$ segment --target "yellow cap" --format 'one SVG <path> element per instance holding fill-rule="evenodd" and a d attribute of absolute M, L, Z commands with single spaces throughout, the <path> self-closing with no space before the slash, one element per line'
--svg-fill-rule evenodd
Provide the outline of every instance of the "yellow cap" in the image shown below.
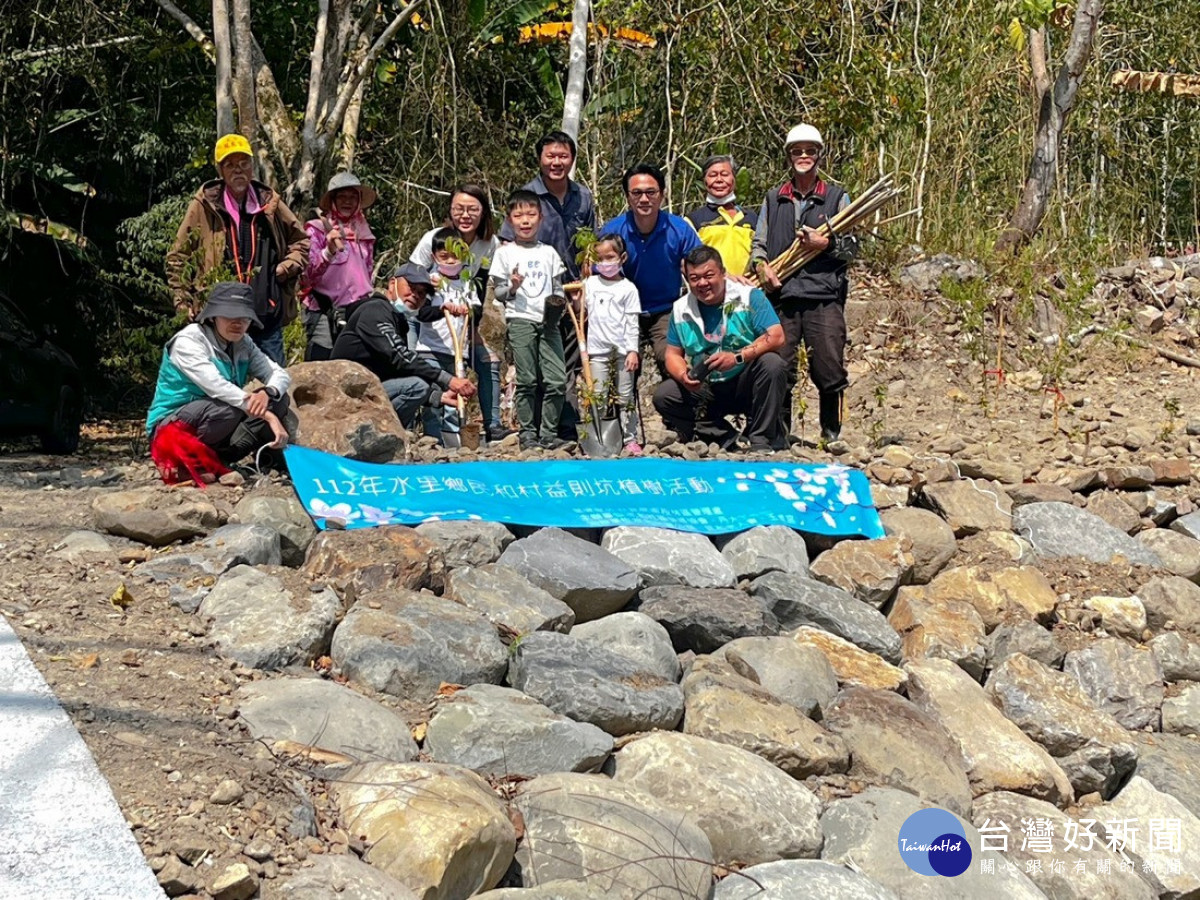
<path fill-rule="evenodd" d="M 227 157 L 236 153 L 242 153 L 248 156 L 253 155 L 249 141 L 240 134 L 229 134 L 219 138 L 216 144 L 214 153 L 215 163 L 219 165 Z"/>

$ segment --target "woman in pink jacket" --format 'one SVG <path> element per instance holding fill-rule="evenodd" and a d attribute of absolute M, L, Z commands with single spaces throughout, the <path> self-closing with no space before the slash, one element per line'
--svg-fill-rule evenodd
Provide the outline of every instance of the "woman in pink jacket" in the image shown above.
<path fill-rule="evenodd" d="M 375 239 L 363 214 L 375 201 L 377 193 L 348 171 L 333 175 L 319 203 L 320 217 L 306 222 L 305 229 L 311 241 L 308 264 L 302 283 L 305 328 L 307 337 L 306 360 L 328 360 L 338 332 L 344 324 L 343 308 L 372 291 Z"/>

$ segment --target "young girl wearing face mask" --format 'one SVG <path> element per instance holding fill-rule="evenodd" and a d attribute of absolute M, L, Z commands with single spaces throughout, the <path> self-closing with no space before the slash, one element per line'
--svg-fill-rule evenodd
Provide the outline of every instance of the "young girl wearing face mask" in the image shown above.
<path fill-rule="evenodd" d="M 635 378 L 639 365 L 639 338 L 638 318 L 641 311 L 640 299 L 636 286 L 622 275 L 622 266 L 628 259 L 623 238 L 617 234 L 600 238 L 593 246 L 594 260 L 591 265 L 591 275 L 583 282 L 587 314 L 587 330 L 586 347 L 590 371 L 597 390 L 604 391 L 610 377 L 610 362 L 615 355 L 615 376 L 623 417 L 625 452 L 630 455 L 640 455 L 643 449 L 637 441 L 638 419 Z"/>

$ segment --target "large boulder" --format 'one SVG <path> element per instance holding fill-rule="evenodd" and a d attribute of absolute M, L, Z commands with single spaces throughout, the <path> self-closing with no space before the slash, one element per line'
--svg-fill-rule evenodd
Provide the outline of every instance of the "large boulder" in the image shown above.
<path fill-rule="evenodd" d="M 678 685 L 646 670 L 642 665 L 627 657 L 556 632 L 535 632 L 523 638 L 515 646 L 508 677 L 511 685 L 559 713 L 581 722 L 589 722 L 616 736 L 657 728 L 674 729 L 683 715 L 683 694 Z"/>
<path fill-rule="evenodd" d="M 482 615 L 495 625 L 517 634 L 540 630 L 569 631 L 575 620 L 575 613 L 569 606 L 537 587 L 515 570 L 495 564 L 485 564 L 477 567 L 463 567 L 451 570 L 447 576 L 445 593 L 446 597 Z"/>
<path fill-rule="evenodd" d="M 780 629 L 778 621 L 761 600 L 734 589 L 702 589 L 680 586 L 644 588 L 639 597 L 637 610 L 658 622 L 666 629 L 676 650 L 680 652 L 690 650 L 700 654 L 713 652 L 730 641 L 740 637 L 777 635 Z"/>
<path fill-rule="evenodd" d="M 517 690 L 489 684 L 477 684 L 456 692 L 440 703 L 428 725 L 425 749 L 433 760 L 469 768 L 486 777 L 533 776 L 555 772 L 589 772 L 598 770 L 613 749 L 612 737 L 594 725 L 574 721 L 553 711 Z"/>
<path fill-rule="evenodd" d="M 907 684 L 907 674 L 901 669 L 886 662 L 878 656 L 826 631 L 808 626 L 802 626 L 784 635 L 800 645 L 812 647 L 820 651 L 831 665 L 839 684 L 877 689 L 898 691 Z"/>
<path fill-rule="evenodd" d="M 356 767 L 332 787 L 337 807 L 347 833 L 362 839 L 368 848 L 363 859 L 400 881 L 422 900 L 456 900 L 496 887 L 511 863 L 516 846 L 516 833 L 503 805 L 481 777 L 466 769 L 429 763 L 395 763 L 375 762 Z"/>
<path fill-rule="evenodd" d="M 913 703 L 944 728 L 959 744 L 975 796 L 991 791 L 1010 790 L 1065 804 L 1074 798 L 1070 782 L 1065 773 L 1043 748 L 1036 744 L 994 706 L 982 687 L 957 666 L 946 660 L 929 659 L 912 661 L 905 665 L 909 677 L 908 692 Z"/>
<path fill-rule="evenodd" d="M 901 587 L 888 618 L 889 624 L 901 635 L 903 659 L 907 660 L 929 658 L 947 659 L 958 665 L 974 679 L 981 680 L 987 663 L 987 650 L 985 640 L 985 625 L 973 606 L 963 601 L 944 599 L 939 602 L 931 602 L 925 587 Z"/>
<path fill-rule="evenodd" d="M 418 534 L 436 544 L 442 549 L 447 568 L 476 567 L 495 562 L 516 536 L 502 523 L 470 520 L 456 521 L 439 521 L 423 523 L 415 528 Z"/>
<path fill-rule="evenodd" d="M 1119 555 L 1131 563 L 1152 566 L 1161 566 L 1161 560 L 1149 547 L 1094 514 L 1065 503 L 1057 502 L 1027 504 L 1018 508 L 1013 515 L 1013 530 L 1027 538 L 1038 554 L 1044 557 L 1080 557 L 1096 563 L 1112 563 Z"/>
<path fill-rule="evenodd" d="M 386 707 L 334 682 L 310 677 L 291 677 L 256 681 L 243 686 L 237 693 L 238 715 L 252 736 L 269 744 L 282 740 L 332 751 L 361 761 L 374 760 L 406 762 L 417 758 L 418 749 L 405 719 Z"/>
<path fill-rule="evenodd" d="M 135 573 L 149 578 L 155 582 L 168 584 L 171 603 L 187 613 L 195 612 L 216 578 L 236 566 L 279 566 L 282 562 L 280 534 L 271 528 L 261 525 L 226 524 L 207 537 L 178 552 L 159 555 L 136 567 Z"/>
<path fill-rule="evenodd" d="M 512 802 L 524 822 L 525 836 L 515 855 L 522 885 L 532 888 L 562 881 L 579 882 L 598 890 L 597 896 L 617 900 L 662 897 L 677 900 L 708 900 L 711 891 L 713 847 L 693 816 L 632 785 L 617 783 L 604 776 L 560 773 L 540 776 L 523 784 Z M 574 894 L 533 892 L 531 898 L 574 900 Z"/>
<path fill-rule="evenodd" d="M 584 643 L 627 657 L 645 671 L 653 673 L 668 681 L 678 681 L 681 667 L 668 632 L 660 623 L 640 612 L 617 612 L 600 619 L 578 625 L 570 630 L 571 636 Z"/>
<path fill-rule="evenodd" d="M 1186 635 L 1176 632 L 1167 632 L 1152 639 L 1148 645 L 1163 673 L 1163 679 L 1168 682 L 1183 681 L 1200 681 L 1200 643 Z"/>
<path fill-rule="evenodd" d="M 1146 733 L 1134 732 L 1133 737 L 1137 741 L 1139 758 L 1135 774 L 1147 780 L 1158 790 L 1176 797 L 1194 815 L 1200 818 L 1200 742 L 1188 737 L 1170 734 Z"/>
<path fill-rule="evenodd" d="M 1007 658 L 990 676 L 985 689 L 1005 716 L 1052 755 L 1068 775 L 1078 796 L 1098 791 L 1105 796 L 1110 795 L 1137 763 L 1137 751 L 1132 737 L 1113 717 L 1097 709 L 1073 676 L 1051 669 L 1020 653 Z"/>
<path fill-rule="evenodd" d="M 283 564 L 294 567 L 303 564 L 308 546 L 316 536 L 317 530 L 312 519 L 294 494 L 286 496 L 265 496 L 257 494 L 249 494 L 234 508 L 234 517 L 243 524 L 264 526 L 279 533 Z"/>
<path fill-rule="evenodd" d="M 691 814 L 712 843 L 712 861 L 725 866 L 735 861 L 752 864 L 786 858 L 816 858 L 822 844 L 818 817 L 820 803 L 811 791 L 759 756 L 739 748 L 680 733 L 660 732 L 632 741 L 612 757 L 613 780 L 647 791 L 665 806 Z"/>
<path fill-rule="evenodd" d="M 1109 713 L 1125 728 L 1136 730 L 1151 726 L 1157 729 L 1164 692 L 1162 671 L 1150 650 L 1131 646 L 1118 638 L 1103 638 L 1084 648 L 1066 653 L 1062 669 L 1077 679 L 1084 691 L 1100 709 Z"/>
<path fill-rule="evenodd" d="M 544 528 L 509 545 L 499 558 L 498 563 L 516 570 L 535 585 L 573 608 L 577 622 L 589 621 L 619 610 L 634 596 L 641 584 L 640 577 L 633 567 L 600 547 L 557 528 Z"/>
<path fill-rule="evenodd" d="M 959 745 L 939 724 L 909 701 L 890 691 L 849 688 L 841 693 L 827 710 L 823 721 L 827 729 L 844 740 L 851 755 L 850 776 L 855 779 L 913 793 L 926 802 L 946 808 L 964 817 L 970 813 L 972 793 Z"/>
<path fill-rule="evenodd" d="M 853 540 L 841 541 L 818 556 L 812 563 L 810 570 L 813 579 L 847 592 L 878 610 L 887 604 L 894 595 L 898 587 L 910 579 L 914 563 L 909 539 L 902 536 L 891 536 L 885 538 L 865 541 Z"/>
<path fill-rule="evenodd" d="M 1046 624 L 1053 619 L 1058 597 L 1045 575 L 1032 566 L 1011 567 L 990 571 L 976 565 L 945 570 L 930 582 L 923 594 L 933 604 L 949 601 L 964 601 L 973 606 L 989 631 L 1002 623 L 1033 619 Z"/>
<path fill-rule="evenodd" d="M 772 571 L 781 571 L 798 575 L 807 574 L 809 567 L 808 551 L 803 537 L 787 526 L 758 526 L 716 542 L 722 555 L 731 566 L 737 579 L 753 579 Z"/>
<path fill-rule="evenodd" d="M 696 588 L 719 588 L 734 587 L 736 580 L 733 568 L 705 535 L 654 527 L 619 526 L 606 531 L 601 543 L 603 549 L 623 560 L 638 572 L 645 586 L 681 585 Z"/>
<path fill-rule="evenodd" d="M 998 484 L 981 480 L 964 479 L 927 484 L 923 492 L 925 500 L 947 523 L 958 538 L 992 530 L 1009 531 L 1012 527 L 1012 500 Z"/>
<path fill-rule="evenodd" d="M 292 408 L 298 420 L 294 441 L 298 445 L 357 460 L 384 463 L 404 458 L 407 450 L 407 435 L 377 377 L 358 363 L 340 360 L 296 364 L 288 369 L 292 382 Z"/>
<path fill-rule="evenodd" d="M 173 542 L 205 535 L 226 523 L 230 514 L 229 506 L 219 499 L 217 487 L 202 492 L 158 487 L 149 487 L 125 491 L 99 493 L 92 502 L 93 521 L 98 530 L 154 546 L 164 546 Z"/>
<path fill-rule="evenodd" d="M 218 654 L 250 668 L 277 669 L 295 664 L 306 665 L 325 653 L 342 610 L 342 602 L 331 589 L 316 586 L 293 570 L 280 567 L 257 568 L 241 565 L 222 575 L 198 607 L 199 615 L 212 621 L 207 636 L 216 646 Z"/>
<path fill-rule="evenodd" d="M 405 885 L 383 871 L 361 861 L 356 855 L 348 854 L 325 854 L 310 856 L 308 867 L 298 869 L 290 876 L 264 882 L 262 900 L 329 900 L 335 896 L 338 900 L 417 900 L 417 896 Z"/>
<path fill-rule="evenodd" d="M 1200 541 L 1167 528 L 1153 528 L 1139 533 L 1136 538 L 1161 558 L 1164 567 L 1173 574 L 1187 579 L 1191 581 L 1200 583 Z"/>
<path fill-rule="evenodd" d="M 365 591 L 394 588 L 416 590 L 426 587 L 439 591 L 443 586 L 445 571 L 444 557 L 439 547 L 407 526 L 383 526 L 363 529 L 324 531 L 310 545 L 303 570 L 313 578 L 328 581 L 351 602 Z"/>
<path fill-rule="evenodd" d="M 807 625 L 825 630 L 893 663 L 900 662 L 901 638 L 877 608 L 840 588 L 811 579 L 780 573 L 770 573 L 751 583 L 750 592 L 773 612 L 783 628 L 791 629 Z"/>
<path fill-rule="evenodd" d="M 1200 819 L 1174 797 L 1157 789 L 1146 779 L 1135 776 L 1123 787 L 1118 795 L 1102 807 L 1098 816 L 1104 822 L 1132 821 L 1139 832 L 1126 846 L 1126 852 L 1135 864 L 1141 877 L 1160 898 L 1200 897 Z M 1109 838 L 1115 837 L 1113 831 L 1109 831 Z"/>
<path fill-rule="evenodd" d="M 1170 628 L 1182 631 L 1200 632 L 1200 586 L 1183 577 L 1174 575 L 1151 579 L 1139 588 L 1137 594 L 1144 608 L 1148 627 L 1157 633 Z"/>
<path fill-rule="evenodd" d="M 926 584 L 940 572 L 957 552 L 957 543 L 953 530 L 941 517 L 930 511 L 913 507 L 899 507 L 881 512 L 880 518 L 887 534 L 905 538 L 910 541 L 913 560 L 910 582 L 914 584 Z"/>
<path fill-rule="evenodd" d="M 814 647 L 804 646 L 788 637 L 740 637 L 726 644 L 712 655 L 714 659 L 724 660 L 738 674 L 763 687 L 781 700 L 792 705 L 811 718 L 820 719 L 825 708 L 832 701 L 838 690 L 837 678 L 832 667 L 824 654 Z"/>
<path fill-rule="evenodd" d="M 989 668 L 995 668 L 1011 655 L 1021 653 L 1051 668 L 1060 668 L 1066 651 L 1056 638 L 1053 632 L 1032 621 L 1017 621 L 1010 624 L 999 625 L 986 638 Z"/>
<path fill-rule="evenodd" d="M 365 593 L 334 632 L 331 654 L 334 662 L 348 678 L 378 691 L 404 697 L 426 698 L 432 696 L 443 682 L 458 684 L 499 683 L 507 671 L 508 653 L 490 622 L 481 615 L 443 598 L 402 590 Z"/>
<path fill-rule="evenodd" d="M 713 900 L 794 900 L 801 897 L 818 897 L 822 900 L 899 900 L 898 895 L 862 874 L 845 867 L 820 860 L 791 859 L 759 864 L 731 873 L 718 883 L 713 895 Z"/>

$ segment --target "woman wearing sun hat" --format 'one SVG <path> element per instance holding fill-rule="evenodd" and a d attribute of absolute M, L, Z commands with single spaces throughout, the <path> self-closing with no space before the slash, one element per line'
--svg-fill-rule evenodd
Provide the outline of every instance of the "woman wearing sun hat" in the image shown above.
<path fill-rule="evenodd" d="M 372 291 L 375 238 L 363 214 L 377 199 L 376 190 L 365 185 L 351 172 L 340 172 L 333 176 L 318 203 L 319 215 L 306 223 L 305 230 L 310 240 L 307 268 L 301 286 L 305 328 L 308 340 L 305 360 L 323 360 L 329 358 L 336 335 L 344 321 L 341 309 Z"/>

